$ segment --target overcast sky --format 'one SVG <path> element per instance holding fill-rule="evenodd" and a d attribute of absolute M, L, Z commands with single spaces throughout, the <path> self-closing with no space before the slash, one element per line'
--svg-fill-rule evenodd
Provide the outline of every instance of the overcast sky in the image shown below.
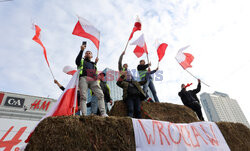
<path fill-rule="evenodd" d="M 71 34 L 76 23 L 78 15 L 88 20 L 98 28 L 101 32 L 100 57 L 99 55 L 98 69 L 102 70 L 106 67 L 117 70 L 117 63 L 119 56 L 124 49 L 137 15 L 139 16 L 142 22 L 142 31 L 135 33 L 133 41 L 143 33 L 148 47 L 149 54 L 149 58 L 152 63 L 152 69 L 156 68 L 158 60 L 155 45 L 157 39 L 161 42 L 166 42 L 169 46 L 166 51 L 166 54 L 160 63 L 160 68 L 163 72 L 163 81 L 155 81 L 155 85 L 160 101 L 181 104 L 181 101 L 177 94 L 180 90 L 181 83 L 193 83 L 190 89 L 196 87 L 197 81 L 181 68 L 174 58 L 179 49 L 187 45 L 192 45 L 185 52 L 193 54 L 195 58 L 192 64 L 194 67 L 188 70 L 211 86 L 209 88 L 202 84 L 202 92 L 207 92 L 212 93 L 215 91 L 226 93 L 232 98 L 236 99 L 241 107 L 247 118 L 250 122 L 250 111 L 248 108 L 250 104 L 249 96 L 250 74 L 249 44 L 250 26 L 249 15 L 250 17 L 249 2 L 246 0 L 208 0 L 204 1 L 196 0 L 189 1 L 181 0 L 170 1 L 162 0 L 125 0 L 121 1 L 115 0 L 55 0 L 51 1 L 45 0 L 15 0 L 7 2 L 0 2 L 0 90 L 5 91 L 53 98 L 57 99 L 61 92 L 54 83 L 43 56 L 42 49 L 39 45 L 32 40 L 34 33 L 32 26 L 33 21 L 42 28 L 41 39 L 47 49 L 47 55 L 56 79 L 64 85 L 67 84 L 71 77 L 62 72 L 62 68 L 67 65 L 75 66 L 75 59 L 80 49 L 81 42 L 85 39 Z M 129 45 L 123 61 L 128 63 L 130 69 L 135 69 L 140 59 L 146 59 L 145 55 L 141 58 L 137 58 L 133 53 L 134 46 Z M 96 50 L 93 44 L 88 41 L 87 49 L 93 51 L 95 58 L 96 54 Z"/>

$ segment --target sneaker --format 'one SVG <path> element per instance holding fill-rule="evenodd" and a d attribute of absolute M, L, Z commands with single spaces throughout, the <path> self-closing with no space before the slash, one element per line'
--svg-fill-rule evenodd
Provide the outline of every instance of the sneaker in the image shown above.
<path fill-rule="evenodd" d="M 110 117 L 105 113 L 105 114 L 100 115 L 103 117 Z"/>

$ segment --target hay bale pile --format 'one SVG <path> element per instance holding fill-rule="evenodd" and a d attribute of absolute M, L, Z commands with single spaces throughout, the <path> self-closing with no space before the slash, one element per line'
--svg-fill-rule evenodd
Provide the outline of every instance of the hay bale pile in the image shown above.
<path fill-rule="evenodd" d="M 240 151 L 250 151 L 250 129 L 244 125 L 240 123 L 222 122 L 218 122 L 215 124 L 217 124 L 225 139 L 231 150 Z"/>
<path fill-rule="evenodd" d="M 111 117 L 86 116 L 63 116 L 59 117 L 51 117 L 47 118 L 40 123 L 35 130 L 33 134 L 29 143 L 26 148 L 26 151 L 64 151 L 62 150 L 69 151 L 73 150 L 76 151 L 100 151 L 119 150 L 128 151 L 135 150 L 134 132 L 133 131 L 131 118 Z"/>
<path fill-rule="evenodd" d="M 26 151 L 50 150 L 57 151 L 65 150 L 84 151 L 100 151 L 102 150 L 107 151 L 111 150 L 130 151 L 135 151 L 135 145 L 133 127 L 131 118 L 121 117 L 126 115 L 126 107 L 124 103 L 120 101 L 117 101 L 111 111 L 109 115 L 116 115 L 116 117 L 112 116 L 108 117 L 90 116 L 74 116 L 50 117 L 45 119 L 38 125 L 33 134 L 29 143 L 26 148 Z M 188 123 L 198 121 L 197 117 L 192 110 L 183 106 L 166 103 L 151 103 L 143 102 L 143 110 L 148 113 L 142 114 L 143 118 L 149 118 L 178 123 Z M 219 122 L 217 124 L 221 131 L 231 150 L 250 150 L 250 129 L 242 124 L 237 123 Z"/>
<path fill-rule="evenodd" d="M 189 108 L 182 105 L 178 105 L 170 103 L 156 103 L 142 102 L 142 118 L 147 119 L 152 119 L 156 120 L 167 121 L 175 123 L 186 123 L 195 122 L 199 121 L 195 113 Z M 127 113 L 127 109 L 125 103 L 122 101 L 116 101 L 109 114 L 109 115 L 114 116 L 126 117 Z"/>

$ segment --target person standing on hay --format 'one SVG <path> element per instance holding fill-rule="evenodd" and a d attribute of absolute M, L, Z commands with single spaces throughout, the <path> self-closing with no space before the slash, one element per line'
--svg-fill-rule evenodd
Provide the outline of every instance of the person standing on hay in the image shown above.
<path fill-rule="evenodd" d="M 190 108 L 195 112 L 196 112 L 196 113 L 198 117 L 201 121 L 204 121 L 204 119 L 202 114 L 200 102 L 197 96 L 197 93 L 199 93 L 201 89 L 201 86 L 200 79 L 198 79 L 198 85 L 196 89 L 187 91 L 186 88 L 190 86 L 191 85 L 192 85 L 192 83 L 190 84 L 186 84 L 188 85 L 182 84 L 181 87 L 182 89 L 178 94 L 180 97 L 184 105 Z"/>
<path fill-rule="evenodd" d="M 106 81 L 105 78 L 106 74 L 103 72 L 98 75 L 98 82 L 102 90 L 104 95 L 105 106 L 106 114 L 108 111 L 108 104 L 109 102 L 111 106 L 113 103 L 113 101 L 110 95 L 110 91 L 111 93 L 109 86 Z M 97 116 L 98 112 L 97 98 L 92 91 L 90 91 L 92 97 L 91 100 L 92 105 L 91 108 L 91 112 L 92 114 L 96 114 Z"/>
<path fill-rule="evenodd" d="M 119 78 L 117 82 L 117 85 L 123 89 L 123 101 L 125 101 L 127 108 L 127 115 L 130 117 L 141 118 L 141 100 L 143 100 L 147 97 L 146 96 L 144 92 L 141 88 L 141 86 L 145 84 L 148 81 L 141 81 L 139 82 L 132 80 L 132 78 L 131 74 L 128 74 L 125 72 L 120 73 L 122 74 Z"/>
<path fill-rule="evenodd" d="M 147 82 L 144 86 L 143 84 L 143 90 L 146 95 L 147 99 L 148 102 L 152 102 L 152 99 L 149 97 L 147 91 L 148 93 L 148 88 L 150 89 L 152 93 L 154 98 L 154 102 L 159 102 L 159 101 L 155 88 L 154 84 L 152 80 L 153 80 L 151 76 L 151 74 L 153 74 L 158 70 L 158 66 L 156 70 L 151 71 L 149 67 L 150 65 L 151 67 L 151 63 L 145 64 L 145 60 L 140 60 L 140 62 L 138 66 L 137 65 L 137 69 L 139 73 L 140 79 L 141 81 L 146 80 L 147 80 Z M 148 67 L 148 71 L 147 69 Z"/>
<path fill-rule="evenodd" d="M 86 51 L 85 54 L 84 58 L 82 58 L 84 50 L 85 50 L 86 46 L 87 45 L 81 45 L 81 49 L 75 61 L 78 69 L 80 70 L 79 80 L 80 94 L 80 107 L 83 114 L 83 115 L 87 115 L 87 108 L 86 104 L 87 100 L 87 89 L 90 88 L 95 94 L 98 99 L 98 106 L 102 117 L 103 116 L 108 116 L 106 113 L 104 101 L 104 95 L 100 86 L 97 81 L 97 69 L 96 65 L 99 59 L 97 57 L 93 63 L 91 60 L 93 56 L 91 51 Z"/>

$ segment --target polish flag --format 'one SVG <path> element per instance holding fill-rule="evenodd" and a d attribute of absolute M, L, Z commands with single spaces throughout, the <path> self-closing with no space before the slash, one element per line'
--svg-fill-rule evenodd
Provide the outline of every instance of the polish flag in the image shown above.
<path fill-rule="evenodd" d="M 137 30 L 141 30 L 141 22 L 138 16 L 137 15 L 136 21 L 133 28 L 132 32 L 129 38 L 129 40 L 131 40 L 133 36 L 134 32 L 139 31 Z"/>
<path fill-rule="evenodd" d="M 74 35 L 75 35 L 86 38 L 92 41 L 99 51 L 100 35 L 100 31 L 96 28 L 88 21 L 85 19 L 81 17 L 78 17 L 79 20 L 78 21 L 72 33 Z"/>
<path fill-rule="evenodd" d="M 36 33 L 32 40 L 33 40 L 42 46 L 45 59 L 48 65 L 49 66 L 50 66 L 48 61 L 47 56 L 46 49 L 40 39 L 40 35 L 41 29 L 38 25 L 34 25 Z"/>
<path fill-rule="evenodd" d="M 70 66 L 66 66 L 63 68 L 63 72 L 69 75 L 74 75 L 75 72 L 77 72 L 77 70 Z"/>
<path fill-rule="evenodd" d="M 157 49 L 158 59 L 159 57 L 159 63 L 165 54 L 166 49 L 168 46 L 168 44 L 164 43 L 163 43 L 159 45 Z"/>
<path fill-rule="evenodd" d="M 192 66 L 191 64 L 194 58 L 192 54 L 186 53 L 184 53 L 182 52 L 190 46 L 186 46 L 186 47 L 181 48 L 178 52 L 176 56 L 176 59 L 178 63 L 182 66 L 184 70 L 187 68 L 192 67 Z"/>
<path fill-rule="evenodd" d="M 41 119 L 39 123 L 44 119 L 51 116 L 66 116 L 71 115 L 74 113 L 74 109 L 76 111 L 78 110 L 77 106 L 77 93 L 79 77 L 79 71 L 75 73 L 70 81 L 64 91 L 59 98 L 55 104 L 54 104 L 52 109 Z M 32 131 L 28 137 L 25 141 L 25 143 L 28 143 L 31 137 L 34 130 L 32 130 Z"/>
<path fill-rule="evenodd" d="M 146 43 L 144 38 L 144 34 L 142 34 L 138 39 L 131 43 L 131 45 L 136 45 L 136 48 L 134 50 L 135 55 L 139 58 L 140 57 L 145 53 L 149 54 L 148 53 Z"/>

